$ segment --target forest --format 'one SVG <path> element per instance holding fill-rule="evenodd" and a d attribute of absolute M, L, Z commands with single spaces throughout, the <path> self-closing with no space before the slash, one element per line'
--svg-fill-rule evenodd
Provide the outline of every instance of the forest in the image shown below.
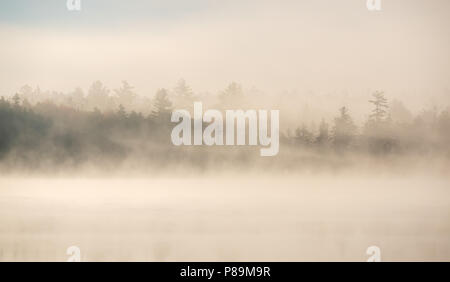
<path fill-rule="evenodd" d="M 0 166 L 2 174 L 16 171 L 27 172 L 51 172 L 69 170 L 128 171 L 151 172 L 167 170 L 186 169 L 203 172 L 210 167 L 217 169 L 251 169 L 260 167 L 282 171 L 331 169 L 360 166 L 364 161 L 381 163 L 404 159 L 410 166 L 416 158 L 424 162 L 437 159 L 446 163 L 450 158 L 450 110 L 424 109 L 414 117 L 399 102 L 391 103 L 386 94 L 377 90 L 366 98 L 372 109 L 363 123 L 356 123 L 351 114 L 352 105 L 343 105 L 335 110 L 335 118 L 331 120 L 322 119 L 316 129 L 308 126 L 300 119 L 295 127 L 284 127 L 280 133 L 280 154 L 270 159 L 262 158 L 253 152 L 259 149 L 249 146 L 214 147 L 202 146 L 174 146 L 170 140 L 170 133 L 174 125 L 170 120 L 172 109 L 192 109 L 193 102 L 207 99 L 210 105 L 224 109 L 239 108 L 241 100 L 246 94 L 241 85 L 233 82 L 224 90 L 207 98 L 195 94 L 185 80 L 180 80 L 173 89 L 160 89 L 152 96 L 138 95 L 129 82 L 123 81 L 121 87 L 111 91 L 100 81 L 93 82 L 86 95 L 80 87 L 69 94 L 24 86 L 16 94 L 0 97 Z M 283 109 L 280 109 L 280 123 L 283 124 Z"/>

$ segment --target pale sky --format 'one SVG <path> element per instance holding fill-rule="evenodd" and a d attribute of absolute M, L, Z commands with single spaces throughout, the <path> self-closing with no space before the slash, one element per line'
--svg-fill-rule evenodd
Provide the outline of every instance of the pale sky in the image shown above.
<path fill-rule="evenodd" d="M 82 11 L 67 11 L 65 0 L 34 1 L 30 0 L 0 1 L 0 90 L 3 95 L 9 95 L 25 84 L 68 92 L 79 85 L 85 89 L 95 80 L 101 80 L 111 88 L 118 87 L 122 80 L 128 80 L 140 94 L 153 93 L 158 87 L 172 87 L 179 78 L 184 78 L 197 92 L 208 91 L 215 93 L 232 81 L 241 82 L 246 88 L 255 87 L 276 94 L 284 90 L 365 93 L 379 89 L 405 98 L 426 99 L 435 94 L 445 102 L 450 101 L 450 0 L 382 0 L 382 10 L 375 12 L 367 11 L 366 0 L 238 0 L 180 0 L 136 1 L 82 0 Z"/>

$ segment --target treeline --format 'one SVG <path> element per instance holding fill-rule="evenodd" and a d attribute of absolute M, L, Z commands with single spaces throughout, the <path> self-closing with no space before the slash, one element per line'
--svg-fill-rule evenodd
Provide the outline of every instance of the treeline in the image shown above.
<path fill-rule="evenodd" d="M 135 112 L 127 113 L 121 104 L 116 111 L 102 112 L 96 108 L 91 111 L 85 111 L 63 105 L 57 105 L 49 100 L 32 105 L 18 99 L 17 95 L 10 101 L 0 97 L 0 161 L 4 162 L 3 170 L 11 168 L 13 171 L 16 167 L 35 169 L 45 168 L 52 169 L 59 166 L 70 167 L 75 167 L 88 164 L 107 169 L 116 167 L 134 152 L 146 157 L 152 161 L 169 161 L 169 155 L 164 152 L 170 149 L 167 139 L 170 134 L 170 124 L 171 104 L 164 90 L 160 90 L 156 95 L 153 110 L 147 115 Z"/>
<path fill-rule="evenodd" d="M 29 107 L 36 104 L 50 101 L 54 104 L 73 108 L 78 110 L 89 111 L 98 110 L 102 112 L 114 112 L 121 106 L 129 112 L 135 111 L 143 114 L 147 114 L 151 113 L 155 101 L 153 97 L 137 94 L 133 86 L 126 81 L 122 81 L 122 85 L 118 88 L 112 90 L 107 87 L 100 81 L 94 81 L 85 93 L 81 87 L 76 87 L 73 91 L 66 93 L 55 91 L 42 91 L 39 87 L 33 88 L 28 85 L 23 86 L 12 98 L 13 101 L 20 101 L 24 107 Z M 191 103 L 197 97 L 182 78 L 172 90 L 161 89 L 157 92 L 163 92 L 176 98 L 177 103 L 173 106 L 182 107 L 187 103 Z"/>
<path fill-rule="evenodd" d="M 10 98 L 0 98 L 0 168 L 4 171 L 17 169 L 42 170 L 77 168 L 89 166 L 104 170 L 114 170 L 124 166 L 137 169 L 163 169 L 167 167 L 185 166 L 203 169 L 212 164 L 216 167 L 227 166 L 236 167 L 259 164 L 281 168 L 303 166 L 314 163 L 326 164 L 332 159 L 339 160 L 350 154 L 363 155 L 370 158 L 387 156 L 426 155 L 450 158 L 450 115 L 448 111 L 429 110 L 402 120 L 397 118 L 402 111 L 399 105 L 393 107 L 382 92 L 375 92 L 368 100 L 373 109 L 365 123 L 358 125 L 353 121 L 350 109 L 344 106 L 337 110 L 335 119 L 327 122 L 323 120 L 317 129 L 302 125 L 297 128 L 280 132 L 280 154 L 269 160 L 261 158 L 254 147 L 244 146 L 227 147 L 189 146 L 175 147 L 170 140 L 170 133 L 174 125 L 169 121 L 173 108 L 191 108 L 194 101 L 203 98 L 195 95 L 182 79 L 172 92 L 162 88 L 151 98 L 141 97 L 134 93 L 133 88 L 126 82 L 112 94 L 99 82 L 95 82 L 86 95 L 78 90 L 70 94 L 41 93 L 37 90 L 26 87 Z M 238 104 L 244 95 L 241 85 L 233 83 L 218 95 L 218 105 L 229 109 Z M 139 107 L 146 108 L 140 111 Z"/>
<path fill-rule="evenodd" d="M 344 152 L 349 151 L 353 152 L 368 153 L 372 155 L 403 154 L 443 154 L 443 156 L 450 157 L 450 114 L 448 110 L 439 111 L 435 108 L 428 110 L 424 110 L 417 116 L 403 120 L 393 119 L 391 110 L 387 99 L 383 92 L 374 92 L 368 103 L 372 104 L 373 109 L 365 123 L 359 126 L 355 124 L 347 107 L 340 107 L 338 115 L 331 124 L 322 120 L 317 133 L 309 129 L 304 125 L 299 127 L 293 132 L 289 130 L 284 140 L 293 146 L 321 149 L 331 149 L 337 152 Z M 411 115 L 403 107 L 401 103 L 397 101 L 396 110 Z"/>

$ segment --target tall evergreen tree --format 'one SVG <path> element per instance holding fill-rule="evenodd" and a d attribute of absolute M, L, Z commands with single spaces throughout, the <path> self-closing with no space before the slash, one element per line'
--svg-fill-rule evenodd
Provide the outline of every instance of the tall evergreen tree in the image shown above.
<path fill-rule="evenodd" d="M 319 127 L 319 134 L 316 139 L 316 143 L 320 145 L 326 144 L 328 142 L 329 138 L 329 125 L 322 119 L 321 123 Z"/>
<path fill-rule="evenodd" d="M 12 99 L 14 103 L 15 106 L 18 107 L 20 106 L 20 100 L 21 100 L 19 95 L 17 92 L 13 97 Z"/>
<path fill-rule="evenodd" d="M 103 85 L 101 81 L 95 81 L 91 86 L 88 92 L 87 98 L 90 108 L 95 109 L 93 108 L 103 109 L 103 110 L 108 108 L 112 105 L 110 105 L 109 89 L 108 89 L 104 86 Z"/>
<path fill-rule="evenodd" d="M 243 93 L 242 86 L 235 82 L 233 82 L 228 85 L 226 89 L 222 91 L 219 95 L 220 106 L 223 108 L 228 108 L 241 107 L 242 105 L 243 97 Z"/>
<path fill-rule="evenodd" d="M 133 104 L 133 103 L 137 96 L 135 92 L 134 91 L 134 87 L 130 85 L 126 80 L 122 81 L 122 85 L 119 89 L 115 89 L 114 91 L 116 95 L 115 99 L 116 98 L 119 104 L 120 104 L 125 108 L 129 110 L 130 110 Z"/>
<path fill-rule="evenodd" d="M 375 106 L 370 116 L 364 127 L 364 135 L 370 150 L 373 153 L 380 154 L 390 152 L 394 147 L 396 142 L 394 136 L 396 135 L 393 131 L 391 113 L 386 112 L 389 108 L 387 99 L 385 97 L 383 92 L 376 91 L 373 95 L 374 99 L 368 101 Z"/>
<path fill-rule="evenodd" d="M 308 145 L 312 143 L 313 139 L 313 134 L 307 129 L 306 125 L 303 124 L 302 126 L 296 129 L 295 133 L 295 137 L 298 143 L 302 145 Z"/>
<path fill-rule="evenodd" d="M 340 108 L 340 116 L 334 119 L 334 126 L 332 131 L 333 135 L 333 142 L 337 149 L 342 149 L 346 148 L 351 144 L 354 139 L 356 132 L 356 127 L 351 117 L 348 112 L 348 110 L 345 106 Z"/>
<path fill-rule="evenodd" d="M 375 107 L 370 116 L 370 118 L 377 122 L 379 122 L 383 121 L 386 117 L 387 113 L 387 109 L 389 108 L 387 100 L 384 96 L 383 92 L 376 91 L 376 92 L 371 95 L 375 98 L 373 100 L 369 100 L 369 102 L 375 106 Z"/>
<path fill-rule="evenodd" d="M 167 119 L 167 121 L 170 121 L 170 116 L 172 109 L 172 103 L 169 99 L 168 96 L 168 92 L 167 90 L 163 88 L 164 89 L 159 89 L 156 94 L 154 100 L 154 108 L 151 113 L 152 117 L 157 118 L 155 119 L 163 120 Z"/>
<path fill-rule="evenodd" d="M 184 79 L 180 79 L 177 83 L 174 89 L 175 99 L 175 105 L 177 108 L 184 109 L 192 109 L 195 98 L 194 94 L 191 88 L 186 82 Z"/>

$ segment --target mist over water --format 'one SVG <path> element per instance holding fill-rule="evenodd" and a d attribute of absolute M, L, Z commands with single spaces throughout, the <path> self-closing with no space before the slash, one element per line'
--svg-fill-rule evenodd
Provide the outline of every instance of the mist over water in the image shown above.
<path fill-rule="evenodd" d="M 412 177 L 314 177 L 306 175 L 297 177 L 285 176 L 254 178 L 238 177 L 167 179 L 1 179 L 1 261 L 47 260 L 64 262 L 68 257 L 64 251 L 73 244 L 80 248 L 82 261 L 298 261 L 335 260 L 366 261 L 368 257 L 365 252 L 368 247 L 374 245 L 381 247 L 383 261 L 450 260 L 450 225 L 448 180 L 420 176 Z"/>
<path fill-rule="evenodd" d="M 260 0 L 236 1 L 83 1 L 82 11 L 71 13 L 57 3 L 19 0 L 0 4 L 0 150 L 0 261 L 65 261 L 70 257 L 66 252 L 70 246 L 80 247 L 82 261 L 366 261 L 368 246 L 380 247 L 382 261 L 450 261 L 450 52 L 450 2 L 446 0 L 421 1 L 413 0 L 384 1 L 380 12 L 367 11 L 364 0 L 338 1 L 327 0 L 283 1 Z M 225 117 L 225 110 L 279 110 L 279 152 L 271 157 L 260 157 L 261 146 L 250 146 L 247 119 L 244 146 L 219 146 L 215 145 L 175 146 L 171 140 L 172 129 L 178 124 L 170 119 L 175 110 L 186 110 L 192 117 L 194 102 L 202 102 L 203 111 L 216 110 Z M 212 122 L 202 121 L 202 130 Z"/>

